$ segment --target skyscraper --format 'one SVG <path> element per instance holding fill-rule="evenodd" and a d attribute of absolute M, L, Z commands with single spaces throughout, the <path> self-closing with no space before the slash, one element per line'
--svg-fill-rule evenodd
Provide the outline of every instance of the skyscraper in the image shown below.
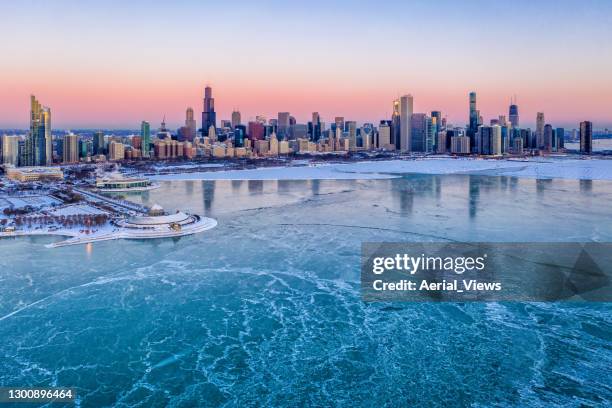
<path fill-rule="evenodd" d="M 79 143 L 78 136 L 74 134 L 67 134 L 63 136 L 63 163 L 77 163 L 79 160 Z"/>
<path fill-rule="evenodd" d="M 357 146 L 357 129 L 356 122 L 354 121 L 346 121 L 346 125 L 348 130 L 349 145 L 349 149 L 351 150 L 355 150 Z"/>
<path fill-rule="evenodd" d="M 231 125 L 232 129 L 241 124 L 241 115 L 240 111 L 236 110 L 232 112 L 231 117 Z"/>
<path fill-rule="evenodd" d="M 550 124 L 546 124 L 544 127 L 543 136 L 544 141 L 543 144 L 543 149 L 548 152 L 552 152 L 554 149 L 555 145 L 553 128 Z"/>
<path fill-rule="evenodd" d="M 150 158 L 150 145 L 151 141 L 150 124 L 146 121 L 141 121 L 141 142 L 142 144 L 141 149 L 141 153 L 143 158 Z"/>
<path fill-rule="evenodd" d="M 393 111 L 391 121 L 391 128 L 390 143 L 394 145 L 396 150 L 400 150 L 400 137 L 401 133 L 400 118 L 400 101 L 401 100 L 397 99 L 393 101 Z"/>
<path fill-rule="evenodd" d="M 202 121 L 202 132 L 203 136 L 208 136 L 210 127 L 212 126 L 216 129 L 216 114 L 214 108 L 214 99 L 212 96 L 212 89 L 210 86 L 206 86 L 205 89 L 203 104 Z"/>
<path fill-rule="evenodd" d="M 36 99 L 34 95 L 31 95 L 30 131 L 26 139 L 25 146 L 25 165 L 32 166 L 39 166 L 50 165 L 53 159 L 52 152 L 51 119 L 51 113 L 49 107 L 43 107 Z"/>
<path fill-rule="evenodd" d="M 277 131 L 277 136 L 280 140 L 285 139 L 288 135 L 290 123 L 290 113 L 288 112 L 278 112 Z"/>
<path fill-rule="evenodd" d="M 559 150 L 564 149 L 565 129 L 563 128 L 557 128 L 555 132 L 555 134 L 557 142 L 557 149 Z"/>
<path fill-rule="evenodd" d="M 312 140 L 317 141 L 321 138 L 321 125 L 320 116 L 318 112 L 313 112 L 312 115 L 312 128 L 311 130 Z"/>
<path fill-rule="evenodd" d="M 344 117 L 335 117 L 335 119 L 334 121 L 336 129 L 338 129 L 339 128 L 341 132 L 344 132 L 345 130 L 345 122 Z"/>
<path fill-rule="evenodd" d="M 413 97 L 409 94 L 400 97 L 400 102 L 399 106 L 400 110 L 400 150 L 405 151 L 411 151 L 411 126 L 411 122 L 413 111 Z"/>
<path fill-rule="evenodd" d="M 477 97 L 476 92 L 469 92 L 469 123 L 467 131 L 467 135 L 470 139 L 470 147 L 474 149 L 477 145 L 476 140 L 476 133 L 477 133 L 480 120 L 480 114 L 478 109 L 477 111 Z"/>
<path fill-rule="evenodd" d="M 536 122 L 536 144 L 535 148 L 540 149 L 544 147 L 544 129 L 545 123 L 544 114 L 543 112 L 539 112 L 537 113 Z"/>
<path fill-rule="evenodd" d="M 196 136 L 197 129 L 196 122 L 194 118 L 194 111 L 190 106 L 186 111 L 185 125 L 178 129 L 178 141 L 188 141 L 193 142 Z"/>
<path fill-rule="evenodd" d="M 411 115 L 411 142 L 410 151 L 415 152 L 425 152 L 426 141 L 427 123 L 427 116 L 423 113 L 415 113 Z"/>
<path fill-rule="evenodd" d="M 100 131 L 96 131 L 93 136 L 93 151 L 94 155 L 101 155 L 105 154 L 105 147 L 104 132 Z"/>
<path fill-rule="evenodd" d="M 519 115 L 518 106 L 515 101 L 511 101 L 511 103 L 509 107 L 509 118 L 510 124 L 512 128 L 518 128 L 519 126 Z"/>
<path fill-rule="evenodd" d="M 592 122 L 588 121 L 584 121 L 580 123 L 580 152 L 583 154 L 592 154 Z"/>
<path fill-rule="evenodd" d="M 185 126 L 188 130 L 188 140 L 193 141 L 196 135 L 197 127 L 196 121 L 194 117 L 194 112 L 193 108 L 189 107 L 188 107 L 186 111 L 186 115 Z"/>
<path fill-rule="evenodd" d="M 479 119 L 479 112 L 477 109 L 477 97 L 476 92 L 469 92 L 469 124 L 468 128 L 469 132 L 475 134 L 478 129 Z"/>
<path fill-rule="evenodd" d="M 19 136 L 13 136 L 4 135 L 2 138 L 2 164 L 10 164 L 16 166 L 18 165 L 18 149 L 20 140 Z"/>

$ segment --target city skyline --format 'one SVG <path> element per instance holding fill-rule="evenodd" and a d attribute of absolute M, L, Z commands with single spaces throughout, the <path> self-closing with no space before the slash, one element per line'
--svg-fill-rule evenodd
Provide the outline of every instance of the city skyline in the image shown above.
<path fill-rule="evenodd" d="M 346 2 L 287 6 L 274 2 L 256 6 L 245 3 L 231 9 L 220 5 L 184 1 L 170 7 L 140 2 L 119 6 L 57 2 L 52 6 L 36 1 L 0 4 L 6 23 L 1 27 L 6 37 L 20 39 L 0 43 L 0 52 L 8 58 L 0 83 L 0 128 L 27 128 L 29 95 L 33 94 L 53 108 L 53 128 L 138 128 L 143 119 L 156 126 L 164 116 L 172 129 L 183 125 L 187 106 L 201 113 L 204 85 L 213 86 L 217 121 L 231 118 L 231 112 L 238 107 L 244 124 L 259 114 L 273 119 L 280 112 L 289 112 L 301 123 L 306 123 L 314 112 L 320 112 L 322 122 L 331 123 L 337 115 L 360 123 L 391 119 L 393 99 L 408 93 L 414 97 L 414 112 L 442 111 L 451 123 L 461 127 L 468 123 L 467 94 L 474 90 L 478 95 L 478 107 L 485 121 L 508 113 L 509 101 L 516 96 L 522 127 L 535 128 L 536 112 L 545 112 L 547 124 L 576 129 L 581 121 L 590 120 L 597 129 L 612 127 L 612 84 L 607 73 L 612 67 L 612 57 L 605 52 L 606 41 L 612 34 L 612 4 L 600 1 L 540 2 L 536 5 L 525 2 L 491 4 L 477 1 L 466 4 L 438 1 L 434 11 L 426 2 L 390 3 L 384 10 L 370 2 L 352 6 L 349 16 Z M 231 21 L 253 21 L 252 27 L 237 25 Z M 197 18 L 206 19 L 205 27 L 190 22 Z M 90 24 L 95 18 L 104 24 Z"/>

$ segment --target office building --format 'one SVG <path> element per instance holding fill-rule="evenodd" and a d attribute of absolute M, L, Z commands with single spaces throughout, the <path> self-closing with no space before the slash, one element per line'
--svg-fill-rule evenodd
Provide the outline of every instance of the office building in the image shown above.
<path fill-rule="evenodd" d="M 544 130 L 545 122 L 544 113 L 540 112 L 538 112 L 536 118 L 535 144 L 536 144 L 535 148 L 540 149 L 544 148 Z"/>
<path fill-rule="evenodd" d="M 2 163 L 6 165 L 10 165 L 17 166 L 19 163 L 19 143 L 20 139 L 19 136 L 13 136 L 4 135 L 2 138 Z"/>
<path fill-rule="evenodd" d="M 233 130 L 236 126 L 241 125 L 241 115 L 240 111 L 236 110 L 234 110 L 231 114 L 231 127 Z"/>
<path fill-rule="evenodd" d="M 588 121 L 584 121 L 580 123 L 580 153 L 585 154 L 592 154 L 592 122 Z"/>
<path fill-rule="evenodd" d="M 511 103 L 509 107 L 509 114 L 508 119 L 509 117 L 510 126 L 513 128 L 518 128 L 519 126 L 519 113 L 518 106 L 515 102 L 511 101 Z"/>
<path fill-rule="evenodd" d="M 411 133 L 412 131 L 412 125 L 411 123 L 413 111 L 413 97 L 409 94 L 400 97 L 399 109 L 400 117 L 400 150 L 405 151 L 411 151 L 412 143 Z"/>
<path fill-rule="evenodd" d="M 276 134 L 277 132 L 277 137 L 281 140 L 287 137 L 289 133 L 290 119 L 290 112 L 278 112 L 277 129 Z"/>
<path fill-rule="evenodd" d="M 209 136 L 210 129 L 211 127 L 216 128 L 216 116 L 214 104 L 214 99 L 212 96 L 212 89 L 210 86 L 206 86 L 205 89 L 203 102 L 202 123 L 202 136 Z"/>
<path fill-rule="evenodd" d="M 96 155 L 104 155 L 105 153 L 105 143 L 104 132 L 100 131 L 95 131 L 93 137 L 93 154 Z"/>
<path fill-rule="evenodd" d="M 62 137 L 63 142 L 62 143 L 63 147 L 62 158 L 63 163 L 79 163 L 79 139 L 77 135 L 73 134 L 67 134 Z"/>

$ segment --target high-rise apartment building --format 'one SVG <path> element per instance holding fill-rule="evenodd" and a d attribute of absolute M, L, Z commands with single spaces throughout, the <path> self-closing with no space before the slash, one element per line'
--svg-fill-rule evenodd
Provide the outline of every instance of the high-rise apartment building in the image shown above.
<path fill-rule="evenodd" d="M 78 163 L 79 159 L 79 139 L 77 135 L 73 134 L 67 134 L 63 136 L 62 147 L 63 145 L 62 159 L 63 163 Z"/>
<path fill-rule="evenodd" d="M 53 158 L 51 124 L 51 113 L 49 108 L 41 105 L 34 95 L 31 95 L 30 130 L 25 142 L 24 160 L 24 164 L 30 166 L 38 166 L 51 165 Z"/>
<path fill-rule="evenodd" d="M 544 146 L 544 130 L 545 122 L 544 113 L 542 112 L 538 112 L 536 118 L 536 132 L 535 130 L 536 146 L 534 146 L 538 149 L 542 149 Z"/>
<path fill-rule="evenodd" d="M 554 131 L 551 125 L 547 123 L 544 127 L 543 136 L 544 142 L 543 146 L 543 150 L 547 151 L 548 152 L 552 152 L 556 147 L 556 143 L 555 138 Z"/>
<path fill-rule="evenodd" d="M 413 111 L 413 97 L 408 94 L 400 97 L 399 109 L 400 117 L 400 150 L 405 151 L 411 151 L 412 143 L 411 135 L 412 127 L 411 122 Z"/>
<path fill-rule="evenodd" d="M 584 121 L 580 123 L 580 152 L 583 154 L 592 154 L 592 122 L 588 121 Z"/>
<path fill-rule="evenodd" d="M 141 121 L 141 144 L 142 142 L 141 149 L 141 154 L 143 158 L 150 158 L 150 149 L 151 139 L 150 124 L 146 121 Z"/>
<path fill-rule="evenodd" d="M 401 100 L 397 99 L 393 101 L 393 106 L 391 122 L 391 143 L 395 145 L 395 149 L 399 150 L 400 148 L 401 124 L 400 123 L 400 101 Z"/>
<path fill-rule="evenodd" d="M 20 139 L 19 136 L 14 136 L 2 135 L 2 164 L 9 164 L 15 166 L 19 165 L 19 143 Z"/>
<path fill-rule="evenodd" d="M 557 142 L 557 150 L 559 150 L 564 149 L 565 129 L 563 128 L 556 128 L 555 133 L 556 138 Z"/>

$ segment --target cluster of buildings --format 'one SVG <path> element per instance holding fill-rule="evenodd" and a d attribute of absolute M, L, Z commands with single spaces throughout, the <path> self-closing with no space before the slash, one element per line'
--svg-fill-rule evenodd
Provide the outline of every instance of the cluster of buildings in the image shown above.
<path fill-rule="evenodd" d="M 54 139 L 51 133 L 51 111 L 32 96 L 30 129 L 26 136 L 2 136 L 0 144 L 1 164 L 16 166 L 45 166 L 55 163 L 78 163 L 82 161 L 113 161 L 143 159 L 168 159 L 204 157 L 227 158 L 278 156 L 293 153 L 318 153 L 379 150 L 414 153 L 467 154 L 491 156 L 541 154 L 564 151 L 566 136 L 580 140 L 580 153 L 592 154 L 592 122 L 580 122 L 580 128 L 568 136 L 563 128 L 555 128 L 546 122 L 544 113 L 537 113 L 535 130 L 520 126 L 519 109 L 515 101 L 511 101 L 507 115 L 502 115 L 485 123 L 477 107 L 477 96 L 474 91 L 469 94 L 469 123 L 463 127 L 452 126 L 439 110 L 426 113 L 414 112 L 412 95 L 405 95 L 393 101 L 392 118 L 382 120 L 377 124 L 365 123 L 360 126 L 355 122 L 337 116 L 329 126 L 322 121 L 318 112 L 313 112 L 311 121 L 302 125 L 288 112 L 279 112 L 277 118 L 267 120 L 262 115 L 244 125 L 239 111 L 232 112 L 231 119 L 217 122 L 212 88 L 207 86 L 204 92 L 201 126 L 198 130 L 193 108 L 186 109 L 185 124 L 174 132 L 167 128 L 164 120 L 155 132 L 148 121 L 142 121 L 139 134 L 121 137 L 104 135 L 101 131 L 85 136 L 69 133 Z"/>

